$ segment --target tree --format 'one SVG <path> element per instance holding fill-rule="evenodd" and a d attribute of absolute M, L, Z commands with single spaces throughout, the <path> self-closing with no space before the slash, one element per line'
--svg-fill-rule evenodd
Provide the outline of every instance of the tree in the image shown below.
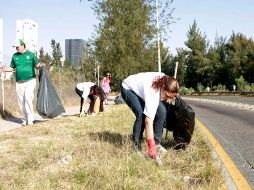
<path fill-rule="evenodd" d="M 60 43 L 59 43 L 52 39 L 51 41 L 52 53 L 52 65 L 55 66 L 60 67 L 61 65 L 61 61 L 62 57 L 63 57 L 61 48 Z"/>
<path fill-rule="evenodd" d="M 176 77 L 179 82 L 180 82 L 181 86 L 186 86 L 186 75 L 188 64 L 189 53 L 188 51 L 183 49 L 184 48 L 178 48 L 177 50 L 177 54 L 174 59 L 174 64 L 172 64 L 172 77 L 174 74 L 176 63 L 177 61 L 178 63 L 177 75 Z"/>
<path fill-rule="evenodd" d="M 204 33 L 203 36 L 199 30 L 199 29 L 195 20 L 194 21 L 194 22 L 187 33 L 187 38 L 188 38 L 185 44 L 189 49 L 188 61 L 186 64 L 186 69 L 187 67 L 186 74 L 186 87 L 193 87 L 193 88 L 197 87 L 197 84 L 203 82 L 204 79 L 207 72 L 207 66 L 209 65 L 209 61 L 206 57 L 208 47 L 209 43 L 206 40 L 206 36 Z"/>
<path fill-rule="evenodd" d="M 228 42 L 226 47 L 227 61 L 228 66 L 227 67 L 230 74 L 230 79 L 234 81 L 235 79 L 241 77 L 239 76 L 243 76 L 248 82 L 253 82 L 253 78 L 251 72 L 249 71 L 253 71 L 253 57 L 252 57 L 254 49 L 254 44 L 252 39 L 247 39 L 243 34 L 239 33 L 237 34 L 233 33 L 230 38 Z"/>
<path fill-rule="evenodd" d="M 128 75 L 144 71 L 158 71 L 157 62 L 157 41 L 155 15 L 156 12 L 155 1 L 149 0 L 118 0 L 114 1 L 108 0 L 94 0 L 93 8 L 99 20 L 99 24 L 97 28 L 97 35 L 93 43 L 94 47 L 94 55 L 96 60 L 100 65 L 102 73 L 110 72 L 114 78 L 114 85 L 115 89 L 119 88 L 121 81 Z M 163 15 L 161 31 L 165 31 L 167 26 L 170 24 L 171 13 L 168 5 L 173 1 L 167 2 L 167 9 L 161 12 L 161 17 Z"/>
<path fill-rule="evenodd" d="M 83 56 L 81 59 L 81 66 L 80 71 L 83 76 L 84 74 L 84 80 L 89 81 L 97 82 L 97 79 L 95 75 L 95 71 L 97 64 L 96 66 L 96 61 L 94 49 L 93 42 L 90 40 L 89 40 L 84 43 Z"/>
<path fill-rule="evenodd" d="M 42 46 L 41 49 L 39 51 L 39 61 L 47 65 L 48 67 L 50 63 L 51 62 L 51 58 L 49 54 L 44 52 L 44 50 Z"/>
<path fill-rule="evenodd" d="M 150 43 L 156 30 L 150 25 L 150 16 L 151 7 L 142 0 L 138 0 L 134 1 L 130 0 L 120 1 L 97 0 L 94 9 L 98 16 L 100 23 L 97 29 L 97 37 L 95 40 L 95 57 L 100 64 L 102 72 L 110 72 L 114 78 L 114 86 L 119 87 L 122 79 L 131 74 L 146 70 L 156 70 L 157 67 L 156 62 L 156 57 L 152 57 L 155 53 L 153 47 L 157 47 Z"/>

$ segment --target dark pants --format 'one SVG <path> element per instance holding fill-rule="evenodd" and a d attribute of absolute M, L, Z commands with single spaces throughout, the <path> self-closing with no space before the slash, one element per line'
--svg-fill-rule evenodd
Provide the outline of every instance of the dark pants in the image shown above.
<path fill-rule="evenodd" d="M 102 89 L 99 91 L 100 99 L 100 112 L 103 112 L 104 110 L 104 96 L 103 92 L 104 93 Z M 82 111 L 83 104 L 84 102 L 84 98 L 82 97 L 83 91 L 79 90 L 80 89 L 75 88 L 75 91 L 79 96 L 81 98 L 80 103 L 80 114 Z M 91 102 L 89 108 L 90 111 L 93 110 L 94 105 L 96 98 L 91 94 L 87 97 L 89 98 Z"/>
<path fill-rule="evenodd" d="M 132 139 L 133 140 L 135 144 L 140 144 L 141 139 L 142 139 L 145 126 L 144 121 L 145 116 L 143 113 L 144 108 L 145 104 L 144 100 L 142 99 L 136 94 L 133 91 L 124 89 L 121 85 L 121 93 L 122 97 L 126 103 L 130 108 L 134 114 L 135 114 L 136 118 L 133 128 L 133 132 Z M 164 122 L 166 118 L 166 109 L 163 103 L 160 101 L 154 120 L 154 136 L 156 144 L 156 145 L 160 144 L 162 139 L 163 129 Z"/>
<path fill-rule="evenodd" d="M 90 94 L 88 96 L 89 100 L 90 98 L 90 103 L 88 111 L 88 114 L 91 114 L 93 112 L 94 108 L 95 102 L 98 97 L 94 95 Z"/>
<path fill-rule="evenodd" d="M 83 91 L 82 91 L 78 89 L 77 88 L 76 86 L 75 91 L 80 97 L 81 98 L 80 103 L 80 114 L 82 111 L 83 104 L 84 102 L 84 98 L 82 97 Z"/>

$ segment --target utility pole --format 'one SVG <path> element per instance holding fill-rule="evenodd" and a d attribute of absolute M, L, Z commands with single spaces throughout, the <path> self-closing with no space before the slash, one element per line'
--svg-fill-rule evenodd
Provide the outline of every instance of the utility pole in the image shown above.
<path fill-rule="evenodd" d="M 99 76 L 100 76 L 99 71 L 100 67 L 99 69 L 99 64 L 97 64 L 97 73 L 98 73 L 97 77 L 97 81 L 98 81 L 97 85 L 100 86 L 100 84 L 99 81 L 100 83 Z"/>
<path fill-rule="evenodd" d="M 5 111 L 5 102 L 4 97 L 5 99 L 4 94 L 4 73 L 5 72 L 1 71 L 1 79 L 2 93 L 2 101 L 3 111 Z"/>
<path fill-rule="evenodd" d="M 158 53 L 158 70 L 161 74 L 161 64 L 160 49 L 160 32 L 159 17 L 159 13 L 158 0 L 156 0 L 156 8 L 157 22 L 157 39 Z"/>
<path fill-rule="evenodd" d="M 177 75 L 178 63 L 177 61 L 175 67 L 174 77 L 176 80 Z"/>

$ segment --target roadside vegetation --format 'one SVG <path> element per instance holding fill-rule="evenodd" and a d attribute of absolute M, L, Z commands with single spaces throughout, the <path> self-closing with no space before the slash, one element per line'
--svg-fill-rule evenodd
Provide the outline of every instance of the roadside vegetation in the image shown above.
<path fill-rule="evenodd" d="M 79 83 L 77 81 L 83 82 L 83 80 L 75 77 L 75 71 L 68 69 L 70 68 L 66 68 L 58 69 L 57 67 L 57 69 L 49 71 L 50 77 L 53 84 L 65 108 L 66 107 L 67 107 L 79 105 L 80 101 L 79 97 L 78 96 L 75 92 L 75 88 L 77 83 Z M 0 102 L 0 118 L 3 118 L 13 116 L 19 116 L 20 114 L 20 110 L 18 102 L 15 87 L 16 89 L 15 78 L 10 79 L 12 80 L 6 80 L 3 82 L 4 86 L 4 100 L 2 95 L 3 93 L 3 88 L 0 89 L 0 95 L 1 93 Z M 37 86 L 35 90 L 34 97 L 34 110 L 35 110 L 37 99 L 37 95 L 39 83 L 38 76 L 37 78 Z M 3 103 L 4 105 L 4 111 L 3 108 Z"/>
<path fill-rule="evenodd" d="M 159 167 L 150 159 L 146 160 L 138 155 L 132 150 L 130 138 L 134 117 L 129 108 L 125 105 L 107 105 L 105 111 L 95 117 L 78 117 L 77 115 L 60 118 L 37 123 L 33 127 L 28 126 L 0 134 L 0 169 L 0 189 L 34 189 L 38 190 L 51 189 L 118 189 L 170 189 L 174 190 L 187 189 L 225 189 L 224 177 L 221 174 L 221 170 L 214 161 L 211 155 L 211 151 L 204 140 L 203 135 L 196 129 L 191 143 L 186 150 L 177 151 L 172 148 L 173 142 L 171 133 L 166 139 L 164 138 L 163 144 L 169 149 L 168 154 L 161 158 L 164 163 L 163 167 Z M 143 142 L 143 150 L 146 154 L 146 146 Z"/>
<path fill-rule="evenodd" d="M 162 143 L 170 150 L 163 159 L 164 167 L 158 167 L 152 161 L 141 158 L 131 149 L 130 136 L 133 123 L 133 115 L 125 105 L 113 105 L 105 107 L 107 111 L 95 117 L 84 117 L 70 116 L 38 123 L 31 127 L 21 128 L 0 134 L 0 189 L 114 189 L 170 189 L 174 190 L 189 189 L 225 189 L 224 180 L 221 174 L 221 168 L 217 167 L 211 155 L 211 151 L 205 142 L 201 133 L 196 129 L 190 146 L 185 151 L 177 151 L 173 149 L 172 135 Z M 84 53 L 79 67 L 75 68 L 66 60 L 62 61 L 63 56 L 60 44 L 52 39 L 51 42 L 52 52 L 48 53 L 41 48 L 38 55 L 40 62 L 44 62 L 49 70 L 51 79 L 65 107 L 79 105 L 79 99 L 74 90 L 77 82 L 90 81 L 95 81 L 109 71 L 113 77 L 112 89 L 117 94 L 121 81 L 129 75 L 140 72 L 149 71 L 157 71 L 157 49 L 156 8 L 153 1 L 149 0 L 142 1 L 138 0 L 134 1 L 130 0 L 122 1 L 95 0 L 91 2 L 99 22 L 94 37 L 86 41 L 84 48 Z M 159 5 L 161 24 L 161 39 L 160 43 L 162 72 L 171 76 L 174 74 L 175 63 L 178 62 L 177 78 L 180 82 L 182 94 L 196 92 L 211 90 L 232 91 L 235 84 L 237 91 L 254 91 L 254 74 L 254 40 L 240 33 L 233 33 L 228 39 L 221 36 L 216 37 L 214 44 L 210 44 L 205 35 L 200 30 L 195 20 L 190 26 L 185 43 L 186 48 L 178 48 L 175 56 L 164 46 L 169 36 L 171 25 L 179 19 L 173 17 L 174 9 L 171 0 Z M 8 81 L 4 81 L 5 99 L 0 101 L 0 113 L 2 117 L 19 115 L 19 108 L 15 91 L 15 78 Z M 5 110 L 3 110 L 3 100 L 5 104 Z"/>

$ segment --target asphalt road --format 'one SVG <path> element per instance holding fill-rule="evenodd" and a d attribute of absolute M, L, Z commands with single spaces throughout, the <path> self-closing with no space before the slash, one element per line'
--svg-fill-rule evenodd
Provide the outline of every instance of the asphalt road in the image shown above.
<path fill-rule="evenodd" d="M 215 104 L 204 102 L 194 101 L 187 99 L 189 100 L 185 100 L 194 110 L 196 112 L 196 116 L 209 130 L 215 137 L 219 142 L 227 153 L 235 163 L 244 176 L 254 190 L 254 115 L 253 111 L 244 110 L 233 107 L 226 106 L 221 104 Z M 239 98 L 238 102 L 242 103 L 247 101 L 250 105 L 253 100 L 254 101 L 253 97 L 249 100 L 250 99 Z M 227 97 L 222 97 L 222 101 L 228 100 Z"/>

